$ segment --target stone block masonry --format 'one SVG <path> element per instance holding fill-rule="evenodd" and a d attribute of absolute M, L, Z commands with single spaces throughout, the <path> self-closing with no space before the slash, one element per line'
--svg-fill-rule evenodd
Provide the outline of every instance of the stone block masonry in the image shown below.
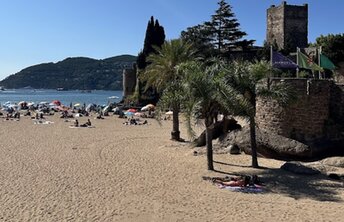
<path fill-rule="evenodd" d="M 261 129 L 275 133 L 306 143 L 317 140 L 331 137 L 333 133 L 329 134 L 334 125 L 338 125 L 338 121 L 343 121 L 339 124 L 344 125 L 343 118 L 344 120 L 344 87 L 340 87 L 330 80 L 292 79 L 276 79 L 272 79 L 272 85 L 277 84 L 288 84 L 292 86 L 297 99 L 294 103 L 286 107 L 281 106 L 276 100 L 261 98 L 257 99 L 256 120 L 257 126 Z"/>
<path fill-rule="evenodd" d="M 136 69 L 134 68 L 132 69 L 124 69 L 123 72 L 123 97 L 125 98 L 129 96 L 134 94 L 136 83 L 137 82 Z"/>
<path fill-rule="evenodd" d="M 268 44 L 272 45 L 276 42 L 279 49 L 283 49 L 287 47 L 292 49 L 296 49 L 296 47 L 307 47 L 308 43 L 308 6 L 309 5 L 305 4 L 301 6 L 295 5 L 288 5 L 284 0 L 280 6 L 272 5 L 267 11 L 267 40 Z"/>

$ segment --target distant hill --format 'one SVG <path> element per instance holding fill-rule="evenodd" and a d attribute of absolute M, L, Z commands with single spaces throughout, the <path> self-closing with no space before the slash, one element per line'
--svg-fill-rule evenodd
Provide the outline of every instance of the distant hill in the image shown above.
<path fill-rule="evenodd" d="M 68 58 L 62 61 L 55 63 L 45 63 L 28 67 L 15 74 L 9 76 L 0 82 L 0 86 L 4 86 L 6 88 L 17 88 L 30 87 L 38 89 L 53 89 L 61 87 L 65 89 L 80 89 L 91 90 L 95 89 L 100 90 L 122 90 L 122 73 L 124 68 L 131 68 L 137 57 L 130 55 L 122 55 L 99 60 L 83 57 Z"/>

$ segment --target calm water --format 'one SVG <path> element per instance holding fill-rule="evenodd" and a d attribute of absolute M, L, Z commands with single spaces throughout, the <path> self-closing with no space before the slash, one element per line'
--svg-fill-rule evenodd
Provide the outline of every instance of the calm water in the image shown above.
<path fill-rule="evenodd" d="M 18 89 L 9 89 L 4 91 L 0 91 L 0 103 L 3 104 L 8 101 L 10 101 L 13 103 L 17 103 L 21 101 L 33 102 L 38 103 L 43 101 L 50 102 L 54 100 L 59 100 L 62 104 L 67 105 L 71 103 L 75 104 L 76 103 L 86 104 L 93 103 L 100 105 L 104 105 L 109 102 L 119 102 L 122 98 L 122 91 L 111 91 L 95 90 L 90 93 L 85 93 L 81 91 L 76 90 L 66 91 L 48 90 Z M 114 96 L 120 97 L 115 99 L 110 97 Z"/>

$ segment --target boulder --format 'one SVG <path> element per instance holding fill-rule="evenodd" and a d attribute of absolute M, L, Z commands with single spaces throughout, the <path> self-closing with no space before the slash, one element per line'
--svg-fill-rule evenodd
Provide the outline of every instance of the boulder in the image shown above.
<path fill-rule="evenodd" d="M 310 147 L 302 143 L 292 139 L 284 137 L 283 136 L 266 132 L 256 129 L 257 151 L 259 155 L 264 157 L 285 160 L 298 160 L 307 159 L 311 157 L 311 151 Z M 240 130 L 236 130 L 232 132 L 228 133 L 225 139 L 219 142 L 221 146 L 226 147 L 232 144 L 235 144 L 239 146 L 239 148 L 247 154 L 251 154 L 251 148 L 250 133 L 249 126 L 245 126 Z"/>
<path fill-rule="evenodd" d="M 321 163 L 325 165 L 339 167 L 344 168 L 344 157 L 329 157 L 331 158 L 322 159 L 324 160 L 320 161 Z"/>
<path fill-rule="evenodd" d="M 303 165 L 299 162 L 287 162 L 280 167 L 280 168 L 287 171 L 292 172 L 296 174 L 309 175 L 314 175 L 322 173 L 319 170 L 309 167 Z"/>
<path fill-rule="evenodd" d="M 213 139 L 216 139 L 225 134 L 229 131 L 235 130 L 237 129 L 241 129 L 241 125 L 237 123 L 237 122 L 234 118 L 230 118 L 230 119 L 225 118 L 224 120 L 214 123 L 212 127 L 213 127 L 213 136 L 212 134 Z M 206 134 L 205 129 L 200 136 L 196 139 L 194 141 L 195 146 L 198 147 L 205 146 L 206 144 Z"/>

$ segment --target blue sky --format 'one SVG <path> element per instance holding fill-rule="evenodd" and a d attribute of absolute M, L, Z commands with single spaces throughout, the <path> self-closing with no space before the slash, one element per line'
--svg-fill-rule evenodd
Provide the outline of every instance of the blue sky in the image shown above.
<path fill-rule="evenodd" d="M 209 20 L 216 9 L 218 0 L 0 0 L 0 80 L 29 66 L 46 62 L 57 62 L 69 57 L 81 56 L 101 59 L 117 55 L 126 54 L 136 55 L 142 49 L 147 22 L 152 15 L 159 20 L 160 24 L 164 26 L 167 39 L 178 38 L 182 30 Z M 309 4 L 309 41 L 314 42 L 316 37 L 332 33 L 336 34 L 344 32 L 344 0 L 289 0 L 288 4 Z M 241 24 L 241 29 L 249 34 L 246 38 L 257 40 L 256 45 L 262 45 L 266 34 L 266 10 L 273 4 L 277 5 L 281 4 L 281 0 L 226 0 L 233 7 L 233 11 Z"/>

